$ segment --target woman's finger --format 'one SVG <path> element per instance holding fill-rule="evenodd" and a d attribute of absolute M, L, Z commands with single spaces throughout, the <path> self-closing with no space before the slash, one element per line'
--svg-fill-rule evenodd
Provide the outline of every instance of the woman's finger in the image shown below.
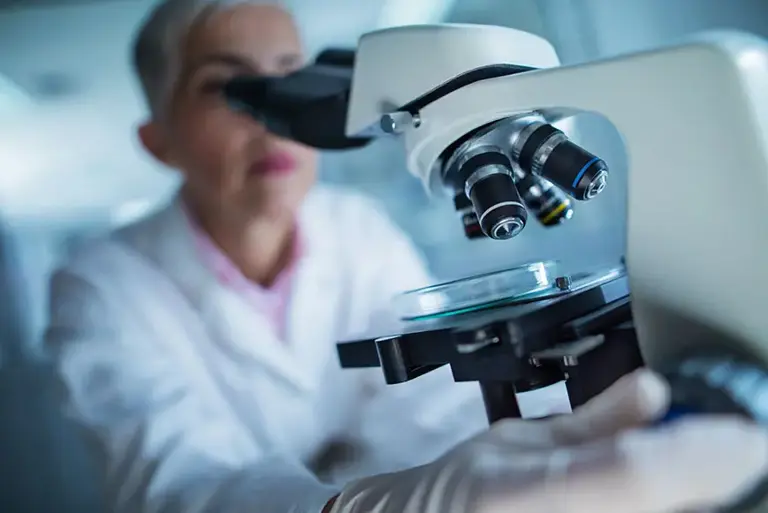
<path fill-rule="evenodd" d="M 648 424 L 663 416 L 669 407 L 670 395 L 669 386 L 663 378 L 649 369 L 640 369 L 623 377 L 606 390 L 569 415 L 560 416 L 544 421 L 555 443 L 562 445 L 581 444 L 613 435 L 623 430 L 631 429 Z"/>

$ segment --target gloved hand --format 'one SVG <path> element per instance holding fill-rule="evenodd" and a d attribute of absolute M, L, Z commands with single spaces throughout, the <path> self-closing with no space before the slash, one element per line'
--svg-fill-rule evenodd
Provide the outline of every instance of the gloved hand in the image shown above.
<path fill-rule="evenodd" d="M 431 464 L 395 473 L 367 478 L 350 485 L 339 495 L 331 511 L 335 513 L 531 513 L 543 511 L 551 513 L 662 513 L 725 505 L 750 489 L 768 470 L 768 432 L 739 419 L 709 417 L 685 419 L 658 427 L 642 428 L 662 416 L 668 408 L 669 389 L 662 379 L 649 371 L 642 370 L 625 377 L 573 414 L 540 421 L 509 420 L 497 423 L 488 431 L 461 445 Z"/>

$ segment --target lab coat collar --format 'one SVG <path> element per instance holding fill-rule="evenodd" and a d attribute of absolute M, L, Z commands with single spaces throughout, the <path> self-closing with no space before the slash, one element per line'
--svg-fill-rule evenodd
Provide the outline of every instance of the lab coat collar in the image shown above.
<path fill-rule="evenodd" d="M 179 198 L 166 208 L 133 228 L 131 236 L 132 244 L 172 280 L 199 315 L 211 340 L 235 361 L 248 365 L 257 364 L 300 392 L 310 392 L 316 388 L 321 377 L 318 372 L 311 372 L 317 365 L 317 358 L 327 357 L 328 350 L 323 333 L 333 336 L 334 302 L 329 296 L 335 277 L 322 262 L 327 251 L 328 242 L 326 237 L 313 237 L 318 233 L 315 219 L 303 209 L 301 222 L 306 222 L 306 252 L 298 264 L 295 277 L 293 295 L 287 314 L 287 333 L 288 343 L 278 340 L 266 318 L 255 311 L 245 299 L 219 282 L 213 272 L 204 265 L 196 250 L 192 232 Z"/>

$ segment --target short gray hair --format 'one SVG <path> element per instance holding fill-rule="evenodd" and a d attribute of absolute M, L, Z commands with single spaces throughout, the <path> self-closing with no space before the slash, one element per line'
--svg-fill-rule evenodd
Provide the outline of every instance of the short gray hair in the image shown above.
<path fill-rule="evenodd" d="M 243 4 L 265 4 L 286 7 L 285 2 L 280 0 L 160 0 L 140 26 L 133 44 L 133 64 L 152 117 L 162 116 L 170 100 L 169 96 L 175 86 L 179 71 L 181 45 L 190 30 L 215 12 L 228 9 Z"/>

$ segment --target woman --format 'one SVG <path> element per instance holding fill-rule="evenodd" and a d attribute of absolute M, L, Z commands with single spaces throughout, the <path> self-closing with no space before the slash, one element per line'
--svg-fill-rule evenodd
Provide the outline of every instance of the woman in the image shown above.
<path fill-rule="evenodd" d="M 85 248 L 53 279 L 51 323 L 47 336 L 77 420 L 92 434 L 100 449 L 112 510 L 138 512 L 355 512 L 487 511 L 521 505 L 517 510 L 552 509 L 541 489 L 554 454 L 573 459 L 580 488 L 597 488 L 607 475 L 626 493 L 597 507 L 588 498 L 581 508 L 570 480 L 557 490 L 575 511 L 641 511 L 623 505 L 629 494 L 652 485 L 654 507 L 690 506 L 698 500 L 719 501 L 741 486 L 764 461 L 738 443 L 731 446 L 722 466 L 738 461 L 744 472 L 728 469 L 720 487 L 712 486 L 707 463 L 720 439 L 735 433 L 754 448 L 767 441 L 741 424 L 705 426 L 709 444 L 701 443 L 702 424 L 651 433 L 630 431 L 615 443 L 614 435 L 659 417 L 666 405 L 666 385 L 647 372 L 627 378 L 582 412 L 545 423 L 508 423 L 448 450 L 482 430 L 483 408 L 475 386 L 454 384 L 449 372 L 434 372 L 405 386 L 384 388 L 378 372 L 340 371 L 335 360 L 334 342 L 387 318 L 389 300 L 397 292 L 429 283 L 424 265 L 409 241 L 368 201 L 352 193 L 315 187 L 316 156 L 311 150 L 269 134 L 258 123 L 227 108 L 221 96 L 222 85 L 239 73 L 278 75 L 292 72 L 304 62 L 299 37 L 290 14 L 277 4 L 257 1 L 172 0 L 161 3 L 142 27 L 135 46 L 135 63 L 152 115 L 138 132 L 145 148 L 160 161 L 182 173 L 184 181 L 178 200 L 164 211 Z M 358 448 L 353 466 L 334 466 L 326 485 L 308 470 L 324 448 L 341 439 Z M 657 445 L 665 448 L 657 464 L 638 457 Z M 693 455 L 690 466 L 667 468 L 680 455 Z M 675 478 L 682 483 L 673 491 L 663 483 Z M 685 481 L 686 472 L 698 472 L 696 480 Z"/>

